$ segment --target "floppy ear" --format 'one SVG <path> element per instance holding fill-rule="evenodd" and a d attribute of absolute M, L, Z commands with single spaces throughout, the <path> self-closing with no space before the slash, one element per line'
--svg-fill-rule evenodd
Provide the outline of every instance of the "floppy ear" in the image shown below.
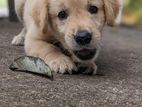
<path fill-rule="evenodd" d="M 36 3 L 33 9 L 33 13 L 32 16 L 34 20 L 34 21 L 37 26 L 41 31 L 42 33 L 46 33 L 48 30 L 48 0 L 36 0 Z"/>
<path fill-rule="evenodd" d="M 121 18 L 121 17 L 123 0 L 103 0 L 104 4 L 104 7 L 107 24 L 110 26 L 113 26 L 121 22 L 119 22 Z"/>

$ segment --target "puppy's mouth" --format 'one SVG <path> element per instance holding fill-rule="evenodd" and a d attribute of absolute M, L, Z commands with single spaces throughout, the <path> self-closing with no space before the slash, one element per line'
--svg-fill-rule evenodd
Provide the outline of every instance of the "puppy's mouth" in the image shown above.
<path fill-rule="evenodd" d="M 85 49 L 79 49 L 81 50 L 74 51 L 74 53 L 79 59 L 84 60 L 88 60 L 92 59 L 95 55 L 97 51 L 97 49 L 89 49 L 83 48 Z"/>

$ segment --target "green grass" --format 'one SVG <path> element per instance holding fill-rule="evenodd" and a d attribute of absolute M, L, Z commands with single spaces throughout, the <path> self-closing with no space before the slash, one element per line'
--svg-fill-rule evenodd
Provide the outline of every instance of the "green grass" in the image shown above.
<path fill-rule="evenodd" d="M 142 25 L 142 8 L 141 3 L 142 5 L 142 0 L 137 0 L 137 2 L 134 1 L 136 0 L 125 0 L 129 2 L 125 3 L 127 4 L 126 7 L 130 12 L 131 10 L 131 13 L 135 15 L 139 20 L 139 21 Z"/>
<path fill-rule="evenodd" d="M 5 8 L 7 5 L 7 0 L 0 0 L 0 8 Z"/>

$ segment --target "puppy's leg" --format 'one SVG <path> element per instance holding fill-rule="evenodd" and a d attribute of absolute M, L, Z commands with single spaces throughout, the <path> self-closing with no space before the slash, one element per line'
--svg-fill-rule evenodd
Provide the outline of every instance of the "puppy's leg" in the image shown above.
<path fill-rule="evenodd" d="M 22 45 L 22 43 L 24 40 L 25 34 L 26 36 L 26 31 L 24 27 L 21 32 L 19 33 L 21 34 L 19 34 L 13 38 L 12 43 L 12 45 Z"/>
<path fill-rule="evenodd" d="M 79 70 L 79 73 L 81 73 L 89 75 L 96 75 L 97 73 L 97 68 L 98 68 L 96 64 L 94 62 L 90 62 L 90 63 L 85 64 L 87 63 L 79 63 L 77 66 Z"/>
<path fill-rule="evenodd" d="M 86 71 L 82 73 L 87 74 L 96 75 L 97 73 L 97 69 L 98 69 L 97 65 L 93 62 L 88 65 L 86 70 L 84 70 Z"/>
<path fill-rule="evenodd" d="M 51 68 L 51 70 L 57 73 L 62 73 L 62 74 L 67 72 L 71 74 L 72 72 L 72 70 L 76 70 L 76 66 L 75 65 L 71 59 L 70 57 L 64 55 L 58 48 L 51 44 L 39 39 L 30 37 L 32 35 L 27 34 L 29 35 L 26 35 L 25 44 L 25 49 L 27 54 L 31 56 L 39 57 L 44 60 L 47 65 Z M 33 35 L 35 35 L 34 33 Z"/>
<path fill-rule="evenodd" d="M 92 63 L 92 68 L 91 66 L 92 70 L 92 74 L 95 75 L 97 74 L 98 67 L 97 67 L 96 63 Z"/>

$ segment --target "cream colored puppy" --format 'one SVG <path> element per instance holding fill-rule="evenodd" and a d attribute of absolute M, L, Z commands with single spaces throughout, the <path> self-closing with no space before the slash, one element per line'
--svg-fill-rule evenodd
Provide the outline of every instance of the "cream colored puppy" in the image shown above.
<path fill-rule="evenodd" d="M 20 34 L 14 37 L 12 43 L 14 45 L 19 45 L 24 37 L 25 41 L 24 43 L 26 54 L 32 56 L 39 57 L 45 61 L 50 67 L 53 71 L 61 73 L 72 73 L 72 71 L 76 71 L 78 67 L 75 63 L 79 63 L 79 65 L 89 68 L 84 72 L 89 73 L 96 73 L 97 67 L 95 63 L 95 60 L 99 54 L 101 38 L 102 37 L 101 33 L 106 22 L 109 26 L 114 26 L 118 15 L 120 17 L 121 5 L 122 0 L 15 0 L 16 12 L 21 22 L 23 23 L 24 27 Z M 59 48 L 54 44 L 58 42 L 63 45 L 63 49 Z M 66 55 L 62 50 L 67 50 L 70 55 Z"/>

